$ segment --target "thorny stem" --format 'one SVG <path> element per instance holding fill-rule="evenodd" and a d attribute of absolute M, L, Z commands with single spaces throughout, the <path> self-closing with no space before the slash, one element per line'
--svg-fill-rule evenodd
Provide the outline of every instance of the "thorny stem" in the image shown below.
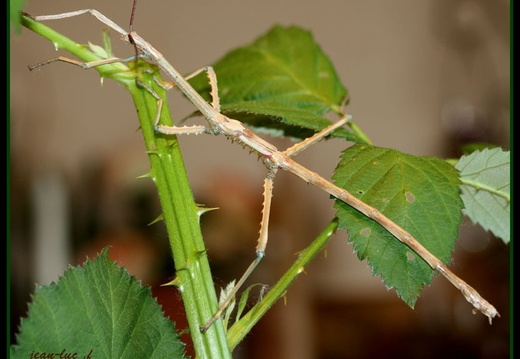
<path fill-rule="evenodd" d="M 175 137 L 162 138 L 155 133 L 153 123 L 157 110 L 156 99 L 147 91 L 138 90 L 136 94 L 132 93 L 138 111 L 143 134 L 149 155 L 151 166 L 150 176 L 155 182 L 163 211 L 163 220 L 167 229 L 173 256 L 176 266 L 176 277 L 172 284 L 176 285 L 181 293 L 196 353 L 199 358 L 230 358 L 230 352 L 227 346 L 224 329 L 221 321 L 216 322 L 215 327 L 203 333 L 197 329 L 209 319 L 218 308 L 217 298 L 199 222 L 199 208 L 195 202 L 187 176 L 179 146 Z M 161 116 L 162 121 L 172 121 L 166 106 L 164 106 Z M 164 91 L 156 86 L 152 89 L 164 99 Z M 154 82 L 149 75 L 148 86 L 154 86 Z M 143 114 L 144 107 L 147 112 Z"/>
<path fill-rule="evenodd" d="M 119 62 L 95 67 L 102 77 L 111 78 L 121 83 L 130 91 L 135 103 L 152 170 L 145 176 L 153 179 L 157 187 L 163 213 L 163 220 L 166 226 L 177 271 L 177 277 L 173 283 L 178 286 L 181 293 L 196 353 L 199 358 L 231 358 L 221 320 L 217 321 L 203 334 L 197 329 L 213 316 L 218 307 L 218 302 L 200 229 L 198 209 L 193 197 L 176 138 L 172 136 L 158 136 L 154 130 L 153 126 L 157 112 L 157 99 L 148 91 L 136 84 L 136 74 L 133 70 L 123 71 Z M 86 62 L 101 60 L 101 58 L 82 46 L 42 24 L 22 15 L 22 25 L 49 40 L 58 48 L 62 48 Z M 144 82 L 164 98 L 164 90 L 148 79 L 143 78 L 139 80 Z M 173 123 L 167 106 L 165 102 L 160 120 L 165 123 Z M 155 67 L 143 61 L 137 61 L 136 66 L 156 70 Z"/>

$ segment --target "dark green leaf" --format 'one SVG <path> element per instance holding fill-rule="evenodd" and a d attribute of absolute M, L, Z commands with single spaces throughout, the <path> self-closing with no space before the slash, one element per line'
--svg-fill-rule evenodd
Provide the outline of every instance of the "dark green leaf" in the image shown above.
<path fill-rule="evenodd" d="M 282 134 L 300 138 L 308 136 L 330 124 L 323 116 L 330 112 L 338 112 L 347 95 L 347 91 L 341 83 L 331 62 L 314 40 L 310 32 L 297 27 L 289 27 L 275 26 L 267 33 L 259 38 L 252 44 L 233 50 L 214 64 L 223 113 L 231 117 L 259 128 L 276 129 L 271 133 L 276 135 L 278 130 Z M 207 78 L 200 76 L 191 81 L 196 90 L 204 94 L 209 101 L 209 86 Z M 345 129 L 335 131 L 334 135 L 357 141 L 356 136 Z"/>
<path fill-rule="evenodd" d="M 444 263 L 449 262 L 461 219 L 462 202 L 459 193 L 459 181 L 457 171 L 443 160 L 432 157 L 422 157 L 405 154 L 395 150 L 363 145 L 356 145 L 343 152 L 341 161 L 335 171 L 333 178 L 338 186 L 346 189 L 352 194 L 378 210 L 413 235 L 419 242 Z M 400 242 L 376 222 L 366 217 L 341 201 L 336 201 L 335 207 L 341 228 L 346 229 L 355 251 L 361 260 L 366 258 L 375 275 L 380 275 L 388 288 L 395 288 L 398 295 L 409 305 L 413 307 L 424 285 L 429 284 L 435 272 L 426 263 L 408 247 Z"/>
<path fill-rule="evenodd" d="M 27 318 L 22 319 L 20 333 L 17 337 L 18 345 L 11 347 L 11 358 L 30 358 L 31 353 L 58 353 L 53 357 L 58 357 L 62 351 L 71 355 L 76 352 L 78 357 L 84 358 L 90 353 L 90 358 L 184 358 L 184 347 L 175 331 L 174 324 L 163 316 L 161 308 L 151 295 L 149 288 L 144 287 L 124 269 L 108 259 L 108 253 L 105 249 L 95 260 L 86 262 L 84 266 L 68 269 L 59 281 L 48 286 L 38 286 L 29 307 L 29 313 Z"/>

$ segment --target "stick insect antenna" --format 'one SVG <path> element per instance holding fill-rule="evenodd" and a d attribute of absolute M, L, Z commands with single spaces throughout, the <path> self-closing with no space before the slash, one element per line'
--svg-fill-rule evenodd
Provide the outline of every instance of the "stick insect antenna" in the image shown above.
<path fill-rule="evenodd" d="M 135 13 L 136 8 L 137 4 L 137 0 L 133 0 L 133 3 L 131 13 L 129 25 L 129 29 L 131 33 L 133 30 L 133 24 Z"/>
<path fill-rule="evenodd" d="M 133 0 L 132 8 L 130 17 L 128 39 L 130 44 L 132 44 L 135 50 L 136 58 L 136 62 L 139 54 L 139 50 L 132 36 L 133 29 L 133 25 L 135 14 L 137 4 L 137 0 Z"/>

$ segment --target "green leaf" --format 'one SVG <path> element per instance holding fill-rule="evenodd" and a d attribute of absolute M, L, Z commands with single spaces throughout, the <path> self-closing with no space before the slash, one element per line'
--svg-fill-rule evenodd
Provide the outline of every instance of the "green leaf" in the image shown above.
<path fill-rule="evenodd" d="M 492 149 L 485 149 L 481 151 L 476 151 L 467 156 L 462 156 L 455 166 L 460 172 L 462 197 L 465 207 L 463 211 L 473 222 L 481 225 L 485 230 L 489 230 L 496 236 L 502 239 L 505 243 L 509 243 L 510 239 L 510 152 L 497 148 Z"/>
<path fill-rule="evenodd" d="M 269 128 L 273 135 L 277 134 L 301 138 L 307 137 L 329 125 L 330 121 L 322 116 L 332 111 L 337 113 L 348 92 L 341 83 L 331 62 L 314 40 L 310 32 L 297 27 L 274 26 L 271 30 L 249 45 L 235 49 L 218 61 L 213 66 L 218 78 L 218 86 L 223 114 L 249 124 L 257 128 Z M 191 81 L 194 88 L 209 100 L 209 86 L 207 78 L 200 76 Z M 335 131 L 334 135 L 357 141 L 357 136 L 345 129 Z"/>
<path fill-rule="evenodd" d="M 333 179 L 338 186 L 346 189 L 352 194 L 377 209 L 411 234 L 427 249 L 445 263 L 449 262 L 461 219 L 462 202 L 459 195 L 459 181 L 457 171 L 443 160 L 432 157 L 422 157 L 405 154 L 395 150 L 363 145 L 355 145 L 343 152 L 340 162 L 334 173 Z M 395 288 L 397 293 L 409 306 L 413 307 L 423 287 L 431 282 L 434 272 L 431 267 L 408 247 L 399 241 L 375 221 L 366 217 L 343 202 L 338 200 L 335 204 L 340 227 L 347 230 L 355 251 L 361 260 L 366 258 L 374 274 L 381 276 L 387 288 Z"/>
<path fill-rule="evenodd" d="M 58 282 L 45 286 L 38 286 L 29 307 L 29 313 L 27 318 L 22 319 L 20 333 L 17 337 L 18 344 L 11 347 L 11 358 L 30 358 L 32 353 L 48 354 L 55 353 L 56 358 L 63 352 L 83 358 L 90 354 L 90 358 L 184 358 L 184 347 L 175 331 L 174 324 L 163 316 L 161 308 L 151 295 L 149 288 L 144 287 L 124 269 L 119 267 L 108 258 L 108 253 L 106 249 L 95 260 L 86 262 L 83 267 L 76 267 L 68 269 Z"/>
<path fill-rule="evenodd" d="M 249 298 L 249 294 L 251 290 L 257 286 L 262 286 L 263 288 L 263 285 L 258 283 L 250 286 L 243 292 L 240 298 L 239 304 L 236 315 L 235 322 L 236 322 L 241 318 L 243 310 L 244 310 L 247 304 Z"/>

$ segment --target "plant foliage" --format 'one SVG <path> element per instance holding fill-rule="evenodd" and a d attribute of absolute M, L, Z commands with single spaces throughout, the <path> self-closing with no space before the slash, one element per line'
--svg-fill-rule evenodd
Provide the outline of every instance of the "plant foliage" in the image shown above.
<path fill-rule="evenodd" d="M 510 152 L 499 148 L 487 149 L 480 151 L 476 151 L 466 156 L 462 156 L 455 166 L 460 172 L 460 176 L 463 183 L 461 187 L 462 194 L 461 194 L 465 207 L 463 211 L 473 222 L 481 225 L 484 229 L 489 230 L 495 235 L 500 238 L 507 244 L 510 240 Z"/>
<path fill-rule="evenodd" d="M 457 171 L 449 164 L 439 158 L 414 156 L 402 153 L 396 150 L 364 145 L 356 145 L 344 151 L 333 178 L 336 184 L 378 210 L 410 233 L 433 254 L 445 263 L 449 262 L 461 219 L 462 202 L 458 190 L 459 181 Z M 361 260 L 366 259 L 374 274 L 380 275 L 388 288 L 395 287 L 397 294 L 412 308 L 424 285 L 430 283 L 432 277 L 435 273 L 429 265 L 377 223 L 341 201 L 336 201 L 335 205 L 340 226 L 348 231 L 350 240 L 354 245 L 354 249 Z"/>
<path fill-rule="evenodd" d="M 90 353 L 91 358 L 184 358 L 184 347 L 175 331 L 174 323 L 167 319 L 148 288 L 143 286 L 123 268 L 119 267 L 109 259 L 106 248 L 95 260 L 87 260 L 83 267 L 75 267 L 68 269 L 58 281 L 47 286 L 38 286 L 29 307 L 29 313 L 27 318 L 22 319 L 20 333 L 17 337 L 18 345 L 11 347 L 11 358 L 29 358 L 36 353 L 59 356 L 63 351 L 71 355 L 76 352 L 78 357 L 85 357 Z"/>

